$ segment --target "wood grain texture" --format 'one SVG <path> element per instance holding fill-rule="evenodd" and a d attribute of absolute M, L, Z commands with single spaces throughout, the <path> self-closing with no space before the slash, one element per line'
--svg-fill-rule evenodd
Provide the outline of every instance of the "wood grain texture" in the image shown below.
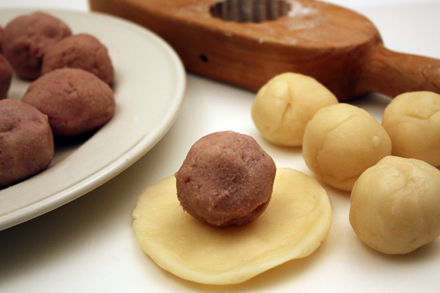
<path fill-rule="evenodd" d="M 440 60 L 392 52 L 384 47 L 379 32 L 367 18 L 353 11 L 323 2 L 312 0 L 285 0 L 291 7 L 288 14 L 277 19 L 263 22 L 244 22 L 226 21 L 210 14 L 210 7 L 216 4 L 216 0 L 90 0 L 91 10 L 112 14 L 135 22 L 155 32 L 168 42 L 180 56 L 187 70 L 211 78 L 256 91 L 272 77 L 283 72 L 297 72 L 314 77 L 328 88 L 342 101 L 358 97 L 371 92 L 379 92 L 393 97 L 400 93 L 417 90 L 428 90 L 440 93 Z"/>

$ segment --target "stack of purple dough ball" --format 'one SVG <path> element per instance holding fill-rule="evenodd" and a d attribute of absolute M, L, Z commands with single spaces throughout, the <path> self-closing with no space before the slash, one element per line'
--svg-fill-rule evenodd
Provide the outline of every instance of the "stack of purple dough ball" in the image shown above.
<path fill-rule="evenodd" d="M 42 171 L 50 165 L 54 152 L 54 136 L 76 136 L 90 132 L 102 126 L 112 118 L 115 106 L 113 91 L 114 73 L 113 65 L 106 46 L 95 37 L 86 33 L 73 34 L 68 25 L 58 18 L 43 12 L 37 12 L 29 14 L 17 16 L 0 30 L 0 186 L 8 186 L 19 182 Z M 18 78 L 32 82 L 21 100 L 7 98 L 14 71 Z"/>

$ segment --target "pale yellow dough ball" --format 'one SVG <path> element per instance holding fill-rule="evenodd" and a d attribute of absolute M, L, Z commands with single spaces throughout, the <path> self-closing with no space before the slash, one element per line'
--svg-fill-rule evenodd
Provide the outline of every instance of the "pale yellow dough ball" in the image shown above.
<path fill-rule="evenodd" d="M 251 113 L 254 124 L 263 137 L 274 144 L 288 146 L 301 146 L 305 128 L 308 122 L 318 110 L 326 106 L 338 103 L 337 98 L 325 87 L 312 77 L 294 73 L 284 73 L 274 77 L 259 90 L 252 106 Z"/>
<path fill-rule="evenodd" d="M 383 159 L 376 165 L 368 169 L 360 176 L 351 193 L 351 204 L 349 218 L 354 231 L 364 243 L 376 250 L 388 254 L 405 254 L 433 241 L 440 235 L 440 171 L 434 167 L 420 160 L 390 156 Z"/>
<path fill-rule="evenodd" d="M 434 166 L 440 166 L 440 95 L 435 93 L 423 91 L 425 92 L 412 92 L 403 94 L 395 97 L 389 105 L 385 109 L 383 117 L 382 124 L 387 131 L 392 141 L 393 147 L 393 155 L 409 158 L 414 158 L 422 160 Z"/>
<path fill-rule="evenodd" d="M 376 119 L 363 109 L 349 104 L 340 103 L 319 110 L 308 124 L 305 131 L 302 151 L 305 162 L 311 171 L 323 181 L 333 187 L 350 192 L 358 177 L 368 168 L 374 165 L 385 156 L 391 155 L 391 140 L 383 127 Z"/>

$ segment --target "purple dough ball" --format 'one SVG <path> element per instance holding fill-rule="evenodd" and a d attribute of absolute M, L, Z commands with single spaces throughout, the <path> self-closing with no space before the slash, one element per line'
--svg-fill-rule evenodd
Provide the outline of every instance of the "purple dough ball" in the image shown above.
<path fill-rule="evenodd" d="M 253 221 L 263 213 L 270 201 L 276 172 L 276 167 L 274 161 L 258 144 L 252 137 L 230 131 L 213 133 L 201 138 L 191 148 L 179 171 L 175 175 L 176 179 L 177 195 L 183 209 L 195 218 L 214 226 L 242 225 Z"/>
<path fill-rule="evenodd" d="M 66 38 L 60 41 L 48 50 L 43 58 L 42 69 L 42 75 L 55 69 L 67 67 L 83 69 L 92 73 L 108 84 L 112 84 L 114 76 L 114 71 L 111 59 L 108 53 L 108 49 L 96 37 L 86 34 L 77 34 Z"/>
<path fill-rule="evenodd" d="M 1 25 L 0 28 L 0 54 L 2 51 L 2 41 L 3 37 L 4 29 Z"/>
<path fill-rule="evenodd" d="M 2 40 L 2 52 L 11 64 L 13 68 L 20 77 L 31 80 L 39 77 L 41 73 L 41 67 L 42 59 L 47 49 L 60 40 L 71 35 L 71 30 L 64 22 L 48 14 L 40 12 L 36 12 L 31 14 L 19 16 L 8 23 L 4 29 Z"/>
<path fill-rule="evenodd" d="M 108 122 L 112 118 L 115 106 L 115 102 L 112 90 L 110 86 L 91 73 L 81 69 L 69 68 L 62 68 L 49 72 L 31 83 L 22 100 L 23 101 L 32 105 L 48 116 L 52 130 L 55 135 L 68 136 L 73 136 L 83 134 L 96 129 Z"/>
<path fill-rule="evenodd" d="M 0 54 L 0 100 L 5 99 L 9 90 L 11 84 L 13 72 L 10 64 L 3 55 Z"/>
<path fill-rule="evenodd" d="M 23 180 L 46 169 L 51 161 L 54 154 L 54 146 L 53 137 L 47 117 L 32 106 L 17 100 L 5 99 L 0 101 L 0 185 L 4 186 L 8 186 Z"/>

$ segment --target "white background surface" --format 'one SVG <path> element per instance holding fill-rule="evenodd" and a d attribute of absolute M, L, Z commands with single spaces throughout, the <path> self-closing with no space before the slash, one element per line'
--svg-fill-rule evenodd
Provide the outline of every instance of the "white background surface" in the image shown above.
<path fill-rule="evenodd" d="M 409 255 L 393 257 L 377 253 L 361 244 L 353 232 L 348 222 L 349 198 L 347 194 L 327 188 L 332 205 L 334 218 L 331 230 L 325 242 L 313 255 L 305 259 L 287 263 L 240 285 L 224 287 L 204 286 L 181 280 L 161 270 L 139 249 L 134 236 L 131 213 L 137 197 L 146 187 L 175 172 L 180 166 L 190 146 L 203 135 L 216 131 L 230 129 L 254 136 L 273 158 L 279 167 L 290 167 L 309 173 L 301 158 L 301 150 L 274 147 L 262 140 L 252 124 L 250 110 L 254 93 L 189 74 L 187 84 L 187 92 L 180 116 L 171 130 L 157 146 L 129 169 L 106 184 L 78 199 L 56 210 L 28 222 L 0 232 L 0 292 L 233 292 L 440 292 L 440 239 Z M 379 29 L 387 47 L 395 50 L 440 58 L 440 30 L 438 19 L 440 12 L 440 1 L 367 0 L 347 1 L 339 0 L 331 2 L 355 9 L 370 18 Z M 87 11 L 88 5 L 86 1 L 0 0 L 0 8 L 11 7 L 36 7 L 63 8 Z M 388 100 L 372 96 L 368 99 L 355 102 L 368 110 L 379 119 Z"/>

